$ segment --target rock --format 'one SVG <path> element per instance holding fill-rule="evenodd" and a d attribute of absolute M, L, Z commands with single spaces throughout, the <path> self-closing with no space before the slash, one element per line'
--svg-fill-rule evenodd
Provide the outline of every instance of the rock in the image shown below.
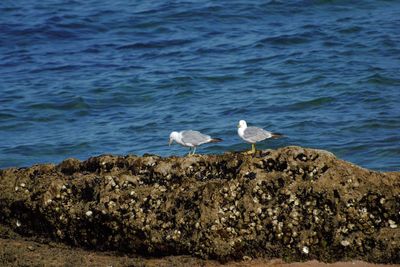
<path fill-rule="evenodd" d="M 67 159 L 62 162 L 57 166 L 59 171 L 66 174 L 72 174 L 79 171 L 80 161 L 76 159 L 70 158 L 68 159 Z"/>
<path fill-rule="evenodd" d="M 21 235 L 50 240 L 101 251 L 112 250 L 124 253 L 147 255 L 192 255 L 208 259 L 216 259 L 221 261 L 279 257 L 292 261 L 310 259 L 332 262 L 345 259 L 362 259 L 367 261 L 387 263 L 400 263 L 400 230 L 397 226 L 400 222 L 400 173 L 381 173 L 367 170 L 336 158 L 330 152 L 297 147 L 287 147 L 251 156 L 238 153 L 226 153 L 222 155 L 197 155 L 190 157 L 173 157 L 165 158 L 149 155 L 143 157 L 129 156 L 123 157 L 110 155 L 94 157 L 82 162 L 70 159 L 58 165 L 36 165 L 30 168 L 20 169 L 11 168 L 0 171 L 0 225 L 8 226 Z"/>

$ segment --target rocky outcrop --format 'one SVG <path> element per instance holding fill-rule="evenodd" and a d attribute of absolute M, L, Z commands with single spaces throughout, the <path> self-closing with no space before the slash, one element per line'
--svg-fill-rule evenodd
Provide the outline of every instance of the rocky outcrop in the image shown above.
<path fill-rule="evenodd" d="M 314 259 L 329 261 L 360 259 L 372 262 L 400 263 L 400 173 L 381 173 L 364 169 L 336 158 L 330 152 L 296 147 L 288 147 L 276 150 L 260 152 L 254 156 L 237 153 L 226 153 L 222 155 L 197 155 L 189 157 L 127 156 L 98 156 L 82 162 L 75 159 L 68 159 L 58 165 L 38 165 L 28 168 L 17 169 L 13 168 L 0 171 L 0 224 L 22 235 L 40 238 L 45 238 L 96 250 L 113 250 L 144 255 L 175 255 L 190 254 L 204 258 L 221 260 L 256 258 L 282 258 L 288 261 Z"/>

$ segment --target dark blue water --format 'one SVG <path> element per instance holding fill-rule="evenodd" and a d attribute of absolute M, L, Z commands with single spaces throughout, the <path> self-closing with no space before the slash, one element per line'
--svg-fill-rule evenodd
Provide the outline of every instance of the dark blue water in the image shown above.
<path fill-rule="evenodd" d="M 174 130 L 195 129 L 224 139 L 223 143 L 200 147 L 198 153 L 219 153 L 250 148 L 237 137 L 236 126 L 239 119 L 246 119 L 249 124 L 284 133 L 288 138 L 262 143 L 259 148 L 275 148 L 292 144 L 329 150 L 339 157 L 365 167 L 380 170 L 400 170 L 400 1 L 340 1 L 121 1 L 50 1 L 0 1 L 0 168 L 46 162 L 59 162 L 67 157 L 85 158 L 105 153 L 120 154 L 156 153 L 164 156 L 186 154 L 187 150 L 179 146 L 167 147 L 169 133 Z"/>

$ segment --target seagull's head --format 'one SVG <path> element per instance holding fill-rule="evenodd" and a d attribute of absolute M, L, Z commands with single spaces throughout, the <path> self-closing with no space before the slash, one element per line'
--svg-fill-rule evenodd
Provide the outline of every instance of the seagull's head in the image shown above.
<path fill-rule="evenodd" d="M 237 126 L 239 128 L 247 128 L 247 124 L 245 120 L 240 120 Z"/>
<path fill-rule="evenodd" d="M 175 131 L 174 131 L 170 133 L 169 140 L 169 146 L 173 143 L 174 139 L 176 141 L 179 135 L 179 133 Z"/>

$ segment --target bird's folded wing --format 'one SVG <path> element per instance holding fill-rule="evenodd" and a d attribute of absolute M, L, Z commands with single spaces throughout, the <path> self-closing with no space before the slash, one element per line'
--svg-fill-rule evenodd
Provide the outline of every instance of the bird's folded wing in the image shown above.
<path fill-rule="evenodd" d="M 244 132 L 244 138 L 253 142 L 256 142 L 261 141 L 265 139 L 270 138 L 272 137 L 272 133 L 265 130 L 261 128 L 255 127 L 247 127 Z"/>
<path fill-rule="evenodd" d="M 194 145 L 198 145 L 204 143 L 205 143 L 211 140 L 210 136 L 206 135 L 203 134 L 197 131 L 194 131 L 191 130 L 187 131 L 183 131 L 182 134 L 182 141 L 186 143 L 189 143 Z"/>

